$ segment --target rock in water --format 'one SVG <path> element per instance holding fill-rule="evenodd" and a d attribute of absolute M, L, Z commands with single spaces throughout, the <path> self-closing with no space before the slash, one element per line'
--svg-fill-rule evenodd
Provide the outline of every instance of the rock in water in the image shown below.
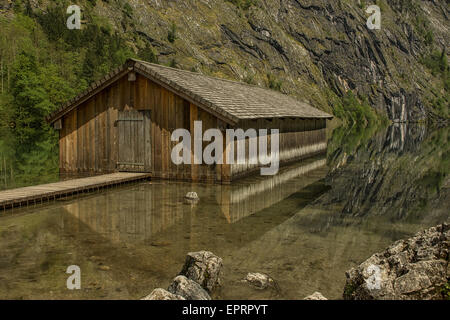
<path fill-rule="evenodd" d="M 243 281 L 247 282 L 253 286 L 258 289 L 265 289 L 269 287 L 277 288 L 277 284 L 276 283 L 269 275 L 261 273 L 248 273 L 246 277 Z"/>
<path fill-rule="evenodd" d="M 181 272 L 180 271 L 180 275 L 183 275 L 192 280 L 198 283 L 205 289 L 209 292 L 211 292 L 220 285 L 220 278 L 222 266 L 222 259 L 211 252 L 207 251 L 200 251 L 198 252 L 191 252 L 187 254 L 186 260 Z"/>
<path fill-rule="evenodd" d="M 174 294 L 166 290 L 161 288 L 157 288 L 152 291 L 149 295 L 141 299 L 142 300 L 186 300 L 185 298 L 179 295 Z"/>
<path fill-rule="evenodd" d="M 410 239 L 397 241 L 383 252 L 374 254 L 359 266 L 346 272 L 347 279 L 343 295 L 344 299 L 394 299 L 398 300 L 417 299 L 443 299 L 442 288 L 449 283 L 450 271 L 448 267 L 450 239 L 450 225 L 445 223 L 418 233 Z"/>
<path fill-rule="evenodd" d="M 303 300 L 329 300 L 323 296 L 320 292 L 314 292 L 314 293 L 304 298 Z"/>
<path fill-rule="evenodd" d="M 189 192 L 185 195 L 184 202 L 186 204 L 191 205 L 191 207 L 193 207 L 199 202 L 199 198 L 196 192 Z"/>
<path fill-rule="evenodd" d="M 211 300 L 211 298 L 207 292 L 196 282 L 187 278 L 181 275 L 176 277 L 173 281 L 173 283 L 169 286 L 168 291 L 176 295 L 179 295 L 183 297 L 187 300 Z"/>
<path fill-rule="evenodd" d="M 185 197 L 185 199 L 193 201 L 198 201 L 199 199 L 199 198 L 196 192 L 188 192 Z"/>

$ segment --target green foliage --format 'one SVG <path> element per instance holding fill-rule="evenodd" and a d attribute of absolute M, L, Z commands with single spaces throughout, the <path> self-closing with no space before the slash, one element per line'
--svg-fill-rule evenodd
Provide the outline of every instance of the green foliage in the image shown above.
<path fill-rule="evenodd" d="M 377 123 L 381 120 L 382 116 L 381 115 L 377 115 L 373 109 L 370 105 L 366 97 L 358 98 L 354 95 L 352 91 L 348 91 L 344 97 L 342 98 L 342 102 L 335 105 L 333 109 L 334 115 L 339 118 L 344 119 L 348 124 L 353 125 L 362 126 L 373 125 Z"/>
<path fill-rule="evenodd" d="M 444 300 L 450 300 L 450 281 L 446 283 L 441 289 L 441 293 Z"/>
<path fill-rule="evenodd" d="M 45 11 L 39 9 L 33 10 L 27 1 L 18 1 L 14 16 L 0 16 L 0 100 L 0 156 L 6 156 L 13 165 L 11 169 L 16 177 L 25 184 L 32 183 L 46 182 L 53 179 L 58 173 L 58 162 L 57 133 L 45 122 L 45 117 L 81 91 L 87 88 L 88 84 L 102 77 L 115 67 L 123 64 L 127 58 L 136 56 L 133 50 L 125 41 L 120 34 L 115 33 L 107 21 L 96 16 L 92 12 L 95 1 L 84 7 L 83 16 L 84 23 L 81 30 L 69 30 L 66 26 L 67 15 L 65 11 L 70 2 L 63 0 L 53 2 Z M 157 58 L 150 45 L 138 51 L 146 61 L 157 62 Z M 4 142 L 7 138 L 8 147 Z"/>
<path fill-rule="evenodd" d="M 41 77 L 35 56 L 29 53 L 21 52 L 14 64 L 14 75 L 12 81 L 11 93 L 13 97 L 13 106 L 15 109 L 14 117 L 15 123 L 15 129 L 20 145 L 30 144 L 34 142 L 33 138 L 38 138 L 45 116 L 52 110 L 52 106 L 46 91 L 43 87 Z"/>
<path fill-rule="evenodd" d="M 249 8 L 258 4 L 258 0 L 227 0 L 227 1 L 232 3 L 237 7 L 244 10 L 248 10 Z"/>
<path fill-rule="evenodd" d="M 438 113 L 439 114 L 447 118 L 448 118 L 449 114 L 449 99 L 448 97 L 449 95 L 447 91 L 447 97 L 443 96 L 439 96 L 434 98 L 432 101 L 432 105 L 433 107 Z M 449 84 L 450 83 L 447 83 L 446 86 L 448 89 Z M 448 77 L 447 76 L 447 80 L 448 82 Z"/>
<path fill-rule="evenodd" d="M 327 157 L 330 162 L 331 162 L 336 160 L 334 155 L 337 151 L 342 150 L 348 154 L 352 154 L 361 146 L 366 146 L 367 144 L 373 136 L 379 129 L 384 127 L 384 125 L 372 124 L 369 123 L 367 126 L 358 125 L 346 126 L 341 126 L 333 130 L 331 138 L 329 139 L 327 151 L 328 156 Z"/>
<path fill-rule="evenodd" d="M 375 2 L 377 6 L 378 5 L 380 8 L 380 10 L 382 13 L 387 11 L 387 5 L 384 1 L 380 0 L 376 0 Z"/>
<path fill-rule="evenodd" d="M 175 23 L 172 23 L 172 24 L 169 31 L 168 30 L 168 34 L 167 38 L 170 43 L 174 43 L 177 38 L 176 34 L 177 28 Z"/>
<path fill-rule="evenodd" d="M 128 2 L 126 2 L 123 8 L 124 12 L 124 13 L 127 17 L 132 18 L 133 14 L 133 9 Z"/>
<path fill-rule="evenodd" d="M 253 74 L 249 74 L 249 73 L 243 78 L 245 79 L 243 79 L 245 83 L 255 85 L 256 83 L 255 79 L 255 75 Z"/>
<path fill-rule="evenodd" d="M 442 50 L 442 52 L 436 51 L 434 51 L 429 55 L 423 58 L 422 58 L 421 62 L 428 68 L 429 68 L 433 75 L 438 76 L 436 75 L 440 75 L 444 77 L 448 82 L 449 72 L 449 67 L 447 57 L 445 50 Z M 446 87 L 447 91 L 450 88 Z"/>
<path fill-rule="evenodd" d="M 139 50 L 138 57 L 139 55 L 139 58 L 145 61 L 153 63 L 158 63 L 158 58 L 154 51 L 152 46 L 151 45 L 147 43 L 145 47 L 143 49 Z"/>
<path fill-rule="evenodd" d="M 400 0 L 398 4 L 403 12 L 403 16 L 408 17 L 412 17 L 412 23 L 417 33 L 422 37 L 424 42 L 426 46 L 431 46 L 434 40 L 433 32 L 431 28 L 431 24 L 422 7 L 421 1 L 411 0 Z"/>
<path fill-rule="evenodd" d="M 65 11 L 68 4 L 64 1 L 49 7 L 46 12 L 40 11 L 32 13 L 31 17 L 36 20 L 46 35 L 49 41 L 55 43 L 59 43 L 59 50 L 80 52 L 80 56 L 84 54 L 81 73 L 76 75 L 89 83 L 99 79 L 112 69 L 124 63 L 126 59 L 135 56 L 132 50 L 126 44 L 119 34 L 112 32 L 108 23 L 91 14 L 87 11 L 83 13 L 83 19 L 87 21 L 86 25 L 80 30 L 69 30 L 66 26 L 67 15 Z"/>
<path fill-rule="evenodd" d="M 82 77 L 89 82 L 95 81 L 105 75 L 112 69 L 123 64 L 128 58 L 135 57 L 135 55 L 131 49 L 127 47 L 121 37 L 117 34 L 112 34 L 105 28 L 94 25 L 90 25 L 83 31 L 87 34 L 85 36 L 91 39 L 89 44 L 87 47 L 83 67 L 83 72 Z"/>
<path fill-rule="evenodd" d="M 173 68 L 177 68 L 177 63 L 175 59 L 176 58 L 172 58 L 170 61 L 168 66 Z"/>
<path fill-rule="evenodd" d="M 438 92 L 434 95 L 436 96 L 431 99 L 432 106 L 441 116 L 448 117 L 449 113 L 450 93 L 449 95 L 450 85 L 450 68 L 448 64 L 447 55 L 445 50 L 439 51 L 435 50 L 430 54 L 426 56 L 421 59 L 421 63 L 427 67 L 434 76 L 440 79 L 441 83 L 444 93 Z"/>
<path fill-rule="evenodd" d="M 281 91 L 282 87 L 282 81 L 278 79 L 273 75 L 269 73 L 267 75 L 267 85 L 270 89 L 278 91 Z"/>
<path fill-rule="evenodd" d="M 350 298 L 355 291 L 356 289 L 354 285 L 352 284 L 346 284 L 344 290 L 344 297 L 346 298 Z"/>

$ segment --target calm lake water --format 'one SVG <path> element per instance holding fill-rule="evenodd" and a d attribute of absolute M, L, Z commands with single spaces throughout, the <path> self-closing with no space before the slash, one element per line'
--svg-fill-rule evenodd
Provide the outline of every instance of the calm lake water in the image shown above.
<path fill-rule="evenodd" d="M 316 290 L 333 299 L 341 299 L 345 280 L 345 271 L 399 239 L 407 237 L 424 228 L 449 220 L 449 153 L 448 128 L 432 129 L 420 126 L 395 125 L 378 131 L 337 128 L 330 134 L 328 154 L 285 167 L 274 177 L 250 177 L 228 186 L 159 181 L 146 182 L 113 189 L 78 198 L 66 199 L 45 205 L 0 213 L 0 299 L 139 299 L 158 287 L 166 288 L 181 269 L 187 252 L 207 249 L 222 257 L 224 264 L 223 287 L 212 296 L 217 299 L 300 299 Z M 271 275 L 278 283 L 280 290 L 258 291 L 240 281 L 249 272 L 262 272 Z M 82 289 L 71 291 L 66 288 L 68 265 L 78 265 L 81 269 Z M 183 197 L 189 191 L 197 191 L 201 201 L 195 206 L 184 203 Z"/>

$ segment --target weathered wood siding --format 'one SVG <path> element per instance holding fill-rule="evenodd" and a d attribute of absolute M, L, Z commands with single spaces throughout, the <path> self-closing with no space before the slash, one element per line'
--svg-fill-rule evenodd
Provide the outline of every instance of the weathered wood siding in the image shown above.
<path fill-rule="evenodd" d="M 146 172 L 150 171 L 153 177 L 170 179 L 218 182 L 226 182 L 257 169 L 257 165 L 246 164 L 220 165 L 175 165 L 171 160 L 171 150 L 177 143 L 171 141 L 171 134 L 175 129 L 182 128 L 190 130 L 192 138 L 191 144 L 194 148 L 194 121 L 198 120 L 203 122 L 203 132 L 210 128 L 230 128 L 223 121 L 143 76 L 136 73 L 136 81 L 129 81 L 128 76 L 124 76 L 67 114 L 62 119 L 62 128 L 60 132 L 60 168 L 62 172 L 75 173 L 104 173 L 118 171 L 117 163 L 119 159 L 119 139 L 118 128 L 119 112 L 126 110 L 149 111 L 151 120 L 150 132 L 144 132 L 151 141 L 150 159 L 146 159 Z M 235 128 L 280 129 L 280 162 L 286 162 L 326 151 L 326 120 L 314 119 L 286 119 L 240 121 Z M 224 152 L 228 148 L 224 140 Z M 202 142 L 203 148 L 210 142 Z M 249 143 L 246 138 L 246 150 Z M 194 157 L 192 153 L 191 162 L 193 163 Z M 225 154 L 223 161 L 227 162 Z"/>
<path fill-rule="evenodd" d="M 151 153 L 151 172 L 154 177 L 172 179 L 215 182 L 222 180 L 222 165 L 182 165 L 176 166 L 171 160 L 171 150 L 177 143 L 171 141 L 172 132 L 176 129 L 183 128 L 193 132 L 194 121 L 198 120 L 203 122 L 203 131 L 212 128 L 216 128 L 222 121 L 157 84 L 138 74 L 135 81 L 130 82 L 126 76 L 120 80 L 63 117 L 62 126 L 60 133 L 60 165 L 61 171 L 70 173 L 81 172 L 100 173 L 118 171 L 117 165 L 119 152 L 119 140 L 117 122 L 120 112 L 126 109 L 143 111 L 148 109 L 152 122 L 150 136 L 152 148 Z M 194 144 L 194 136 L 192 135 L 192 147 Z"/>
<path fill-rule="evenodd" d="M 304 119 L 282 118 L 269 120 L 263 119 L 242 121 L 236 125 L 244 130 L 255 128 L 259 133 L 259 129 L 268 129 L 268 152 L 270 155 L 272 137 L 270 133 L 271 129 L 279 129 L 279 156 L 280 164 L 284 164 L 326 152 L 327 147 L 326 132 L 326 119 Z M 230 166 L 231 175 L 232 179 L 248 174 L 258 169 L 259 165 L 251 164 L 248 153 L 250 138 L 245 138 L 246 154 L 245 164 L 237 164 L 236 162 Z M 237 160 L 236 155 L 238 142 L 234 141 L 235 159 Z"/>

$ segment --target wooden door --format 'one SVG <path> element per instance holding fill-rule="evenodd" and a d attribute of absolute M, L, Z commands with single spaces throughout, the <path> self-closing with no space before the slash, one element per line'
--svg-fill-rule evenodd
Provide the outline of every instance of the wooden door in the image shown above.
<path fill-rule="evenodd" d="M 118 136 L 119 140 L 118 151 L 119 153 L 118 158 L 117 169 L 120 171 L 137 172 L 151 172 L 151 139 L 150 135 L 151 131 L 151 126 L 150 111 L 127 110 L 119 112 L 117 123 L 118 123 Z"/>

